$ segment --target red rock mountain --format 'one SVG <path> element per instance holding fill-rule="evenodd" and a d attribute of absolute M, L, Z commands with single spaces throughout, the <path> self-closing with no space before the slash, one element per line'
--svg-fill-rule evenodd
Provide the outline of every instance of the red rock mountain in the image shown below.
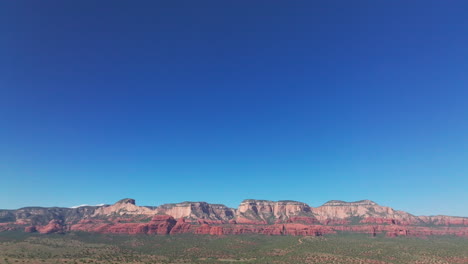
<path fill-rule="evenodd" d="M 188 233 L 218 235 L 241 234 L 292 235 L 305 235 L 318 236 L 331 233 L 346 232 L 366 233 L 372 236 L 383 233 L 387 236 L 413 236 L 422 237 L 434 235 L 452 235 L 468 237 L 468 218 L 447 216 L 415 216 L 407 212 L 395 210 L 368 200 L 354 202 L 330 201 L 316 208 L 301 202 L 291 201 L 243 200 L 237 209 L 230 208 L 224 205 L 201 202 L 186 202 L 161 205 L 157 207 L 137 206 L 134 199 L 123 199 L 112 205 L 94 206 L 83 206 L 76 208 L 57 208 L 28 207 L 15 210 L 0 210 L 0 231 L 15 230 L 21 229 L 26 232 L 53 233 L 60 233 L 76 231 L 103 233 L 147 234 L 162 235 Z"/>
<path fill-rule="evenodd" d="M 336 223 L 339 224 L 349 224 L 353 222 L 366 223 L 376 223 L 401 224 L 405 225 L 412 224 L 421 224 L 425 223 L 421 219 L 406 212 L 395 210 L 389 207 L 381 206 L 370 200 L 365 200 L 353 202 L 347 202 L 334 200 L 328 202 L 321 206 L 312 210 L 321 223 L 328 224 Z"/>
<path fill-rule="evenodd" d="M 239 206 L 236 212 L 236 223 L 246 223 L 269 224 L 284 222 L 295 217 L 305 217 L 313 219 L 312 222 L 316 221 L 315 217 L 310 207 L 304 203 L 293 201 L 278 201 L 278 202 L 262 200 L 244 200 Z"/>
<path fill-rule="evenodd" d="M 166 204 L 162 205 L 156 208 L 156 213 L 169 215 L 177 219 L 180 218 L 184 218 L 197 221 L 197 220 L 214 221 L 226 221 L 234 218 L 235 210 L 227 207 L 227 206 L 219 204 L 211 204 L 204 202 L 182 202 L 184 203 Z"/>

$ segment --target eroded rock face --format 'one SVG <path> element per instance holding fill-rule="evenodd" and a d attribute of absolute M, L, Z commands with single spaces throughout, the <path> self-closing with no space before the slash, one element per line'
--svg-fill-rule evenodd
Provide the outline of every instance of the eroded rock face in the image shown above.
<path fill-rule="evenodd" d="M 100 233 L 134 234 L 150 234 L 167 235 L 172 230 L 176 223 L 175 219 L 173 217 L 166 215 L 155 215 L 150 221 L 146 223 L 136 222 L 130 223 L 132 222 L 119 223 L 121 222 L 112 222 L 100 220 L 90 220 L 90 219 L 81 221 L 77 224 L 71 225 L 70 230 L 73 231 L 80 231 Z"/>
<path fill-rule="evenodd" d="M 299 216 L 306 216 L 310 218 L 314 218 L 314 215 L 311 209 L 307 204 L 299 202 L 293 201 L 278 201 L 278 202 L 263 200 L 256 200 L 248 199 L 250 200 L 245 200 L 239 205 L 236 216 L 236 221 L 239 223 L 264 223 L 271 224 L 277 222 L 277 220 L 284 221 L 292 217 Z"/>
<path fill-rule="evenodd" d="M 209 204 L 205 202 L 182 202 L 184 203 L 169 204 L 165 204 L 160 206 L 155 210 L 159 214 L 163 214 L 170 215 L 175 218 L 179 218 L 198 219 L 215 220 L 227 222 L 233 218 L 234 218 L 234 210 L 224 205 L 216 204 Z"/>
<path fill-rule="evenodd" d="M 42 234 L 59 233 L 63 233 L 65 230 L 65 226 L 58 220 L 51 220 L 47 225 L 43 226 L 35 226 L 35 228 L 38 232 Z"/>
<path fill-rule="evenodd" d="M 354 222 L 370 223 L 403 224 L 418 224 L 422 222 L 419 218 L 408 213 L 395 210 L 389 207 L 381 206 L 374 202 L 369 200 L 365 200 L 354 202 L 346 202 L 334 200 L 328 202 L 321 206 L 313 209 L 312 210 L 318 220 L 324 224 L 350 224 Z"/>
<path fill-rule="evenodd" d="M 129 198 L 125 198 L 123 199 L 122 199 L 116 202 L 116 204 L 129 204 L 136 205 L 136 201 L 133 199 Z"/>
<path fill-rule="evenodd" d="M 92 217 L 106 216 L 109 217 L 116 217 L 136 215 L 153 215 L 157 212 L 150 208 L 135 205 L 135 200 L 127 198 L 119 201 L 112 205 L 108 206 L 103 206 L 96 209 L 92 215 Z"/>
<path fill-rule="evenodd" d="M 192 233 L 195 231 L 191 229 L 193 227 L 190 223 L 186 223 L 185 219 L 182 217 L 180 218 L 179 218 L 173 228 L 171 229 L 170 234 L 179 234 L 188 233 Z"/>
<path fill-rule="evenodd" d="M 425 237 L 435 235 L 451 235 L 468 237 L 468 218 L 445 216 L 423 216 L 419 217 L 365 200 L 356 202 L 330 201 L 319 207 L 313 208 L 304 203 L 291 201 L 244 200 L 237 210 L 221 205 L 198 202 L 188 202 L 151 207 L 138 206 L 133 199 L 126 198 L 112 205 L 98 206 L 85 206 L 77 208 L 51 208 L 31 207 L 14 210 L 0 210 L 0 231 L 21 230 L 46 234 L 73 231 L 104 233 L 171 235 L 187 233 L 213 235 L 248 234 L 315 236 L 343 231 L 368 234 L 372 236 L 383 234 L 390 237 L 405 236 Z"/>
<path fill-rule="evenodd" d="M 172 216 L 164 215 L 157 215 L 153 217 L 148 226 L 148 234 L 153 234 L 166 235 L 170 233 L 171 229 L 175 226 L 176 222 L 176 221 Z"/>

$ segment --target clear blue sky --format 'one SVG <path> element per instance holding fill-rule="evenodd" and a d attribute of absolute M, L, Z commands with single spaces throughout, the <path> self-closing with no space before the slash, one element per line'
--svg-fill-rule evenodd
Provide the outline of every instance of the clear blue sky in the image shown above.
<path fill-rule="evenodd" d="M 245 198 L 298 200 L 317 206 L 331 199 L 352 200 L 368 199 L 416 214 L 444 214 L 468 216 L 468 15 L 468 1 L 142 1 L 2 1 L 0 7 L 0 208 L 16 208 L 30 205 L 53 206 L 111 203 L 125 197 L 135 198 L 141 206 L 189 200 L 223 203 L 235 207 Z"/>

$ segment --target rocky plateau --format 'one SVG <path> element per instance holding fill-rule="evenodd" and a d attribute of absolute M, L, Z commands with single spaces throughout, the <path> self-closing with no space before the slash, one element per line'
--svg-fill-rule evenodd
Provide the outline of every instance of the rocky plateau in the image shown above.
<path fill-rule="evenodd" d="M 119 201 L 112 205 L 92 206 L 83 206 L 75 208 L 43 207 L 27 207 L 15 210 L 0 210 L 0 231 L 20 230 L 45 234 L 71 232 L 76 231 L 102 233 L 169 235 L 186 233 L 216 235 L 247 234 L 318 236 L 340 232 L 364 233 L 373 236 L 383 234 L 389 237 L 405 236 L 424 237 L 436 235 L 451 235 L 468 238 L 468 217 L 440 216 L 417 216 L 366 200 L 351 202 L 333 200 L 315 208 L 301 202 L 291 201 L 243 200 L 236 210 L 221 204 L 211 204 L 204 202 L 186 202 L 154 206 L 138 206 L 134 199 L 127 198 Z"/>

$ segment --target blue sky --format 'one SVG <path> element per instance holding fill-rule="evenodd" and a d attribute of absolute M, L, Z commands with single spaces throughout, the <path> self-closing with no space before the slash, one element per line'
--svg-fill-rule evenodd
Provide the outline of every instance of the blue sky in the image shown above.
<path fill-rule="evenodd" d="M 32 205 L 51 206 L 110 203 L 126 197 L 135 198 L 140 206 L 192 200 L 220 203 L 235 207 L 244 199 L 299 200 L 316 207 L 330 199 L 353 200 L 367 199 L 416 214 L 444 214 L 468 216 L 468 21 L 466 1 L 194 1 L 73 1 L 4 1 L 0 6 L 0 208 L 15 208 Z"/>

